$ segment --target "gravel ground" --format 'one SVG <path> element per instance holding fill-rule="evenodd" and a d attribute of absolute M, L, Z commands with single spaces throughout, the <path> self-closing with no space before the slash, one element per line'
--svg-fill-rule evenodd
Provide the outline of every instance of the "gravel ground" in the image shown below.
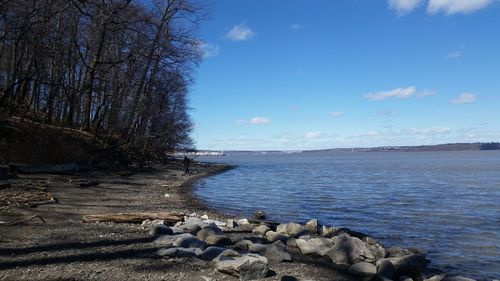
<path fill-rule="evenodd" d="M 192 196 L 193 183 L 198 179 L 227 170 L 228 166 L 197 164 L 192 166 L 192 173 L 187 176 L 183 175 L 182 167 L 174 165 L 125 176 L 119 172 L 86 172 L 70 175 L 21 175 L 19 179 L 9 180 L 14 184 L 43 185 L 59 202 L 32 208 L 12 205 L 0 207 L 0 221 L 11 222 L 35 215 L 41 216 L 47 223 L 42 222 L 36 218 L 21 224 L 10 226 L 0 223 L 0 280 L 203 280 L 237 280 L 237 278 L 214 271 L 208 264 L 182 259 L 163 259 L 156 257 L 155 252 L 159 248 L 152 243 L 153 237 L 148 234 L 148 230 L 137 224 L 93 223 L 82 223 L 82 216 L 87 214 L 129 212 L 179 211 L 188 214 L 195 213 L 206 214 L 212 219 L 226 220 L 228 217 L 213 210 L 208 209 Z M 347 275 L 320 261 L 304 261 L 289 263 L 270 263 L 270 275 L 263 280 L 296 280 L 291 277 L 301 280 L 354 280 Z M 79 182 L 97 180 L 100 185 L 89 187 L 80 187 Z M 167 192 L 171 197 L 165 198 Z"/>

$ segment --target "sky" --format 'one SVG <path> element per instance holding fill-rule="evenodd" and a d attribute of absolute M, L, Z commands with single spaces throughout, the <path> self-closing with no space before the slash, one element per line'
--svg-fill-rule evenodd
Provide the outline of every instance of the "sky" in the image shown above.
<path fill-rule="evenodd" d="M 455 142 L 500 141 L 500 0 L 278 0 L 215 0 L 209 6 L 210 18 L 200 24 L 199 35 L 203 42 L 204 58 L 198 69 L 190 95 L 191 114 L 195 126 L 192 136 L 198 149 L 229 150 L 301 150 L 349 147 L 365 147 L 451 143 Z"/>

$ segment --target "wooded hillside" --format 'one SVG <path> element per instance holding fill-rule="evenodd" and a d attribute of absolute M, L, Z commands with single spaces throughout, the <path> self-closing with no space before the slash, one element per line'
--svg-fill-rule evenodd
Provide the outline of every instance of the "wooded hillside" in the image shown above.
<path fill-rule="evenodd" d="M 20 0 L 14 1 L 0 0 L 0 113 L 18 117 L 22 120 L 73 128 L 90 133 L 103 140 L 119 141 L 121 146 L 133 150 L 145 150 L 152 155 L 159 155 L 163 153 L 192 146 L 190 135 L 192 123 L 188 114 L 187 96 L 194 69 L 201 59 L 201 44 L 196 35 L 197 24 L 205 17 L 205 10 L 200 3 L 190 0 Z"/>

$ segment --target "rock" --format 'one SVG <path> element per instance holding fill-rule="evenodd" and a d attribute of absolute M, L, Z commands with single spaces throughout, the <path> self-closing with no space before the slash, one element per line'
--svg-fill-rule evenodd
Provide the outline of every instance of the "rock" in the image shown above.
<path fill-rule="evenodd" d="M 310 240 L 312 237 L 309 235 L 303 235 L 297 238 L 299 239 L 306 240 Z"/>
<path fill-rule="evenodd" d="M 286 228 L 287 226 L 287 224 L 279 224 L 276 229 L 276 232 L 279 233 L 283 234 L 287 234 Z"/>
<path fill-rule="evenodd" d="M 249 254 L 237 256 L 231 255 L 225 255 L 226 251 L 214 260 L 214 267 L 219 271 L 240 278 L 240 280 L 252 280 L 265 278 L 269 270 L 267 258 L 254 254 Z"/>
<path fill-rule="evenodd" d="M 185 230 L 185 231 L 195 235 L 200 229 L 208 225 L 208 224 L 205 223 L 200 219 L 196 217 L 187 217 L 185 220 L 184 224 L 181 225 L 180 228 Z"/>
<path fill-rule="evenodd" d="M 266 237 L 268 241 L 272 243 L 278 241 L 285 241 L 289 238 L 287 235 L 280 233 L 272 231 L 268 231 L 267 233 L 266 231 Z"/>
<path fill-rule="evenodd" d="M 270 260 L 276 261 L 279 262 L 288 262 L 292 261 L 292 259 L 290 253 L 286 250 L 286 246 L 281 241 L 277 241 L 268 247 L 266 253 L 266 257 Z"/>
<path fill-rule="evenodd" d="M 240 226 L 248 225 L 250 224 L 248 220 L 249 219 L 244 218 L 244 219 L 237 220 L 237 224 Z"/>
<path fill-rule="evenodd" d="M 232 219 L 228 219 L 226 222 L 226 227 L 229 228 L 236 228 L 237 226 L 236 222 Z"/>
<path fill-rule="evenodd" d="M 376 268 L 374 264 L 363 262 L 359 262 L 349 267 L 349 272 L 355 275 L 363 277 L 370 277 L 376 274 Z"/>
<path fill-rule="evenodd" d="M 308 240 L 300 239 L 296 239 L 296 243 L 302 254 L 306 255 L 308 254 L 312 254 L 322 256 L 331 248 L 335 245 L 334 244 L 332 240 L 327 238 L 315 238 Z"/>
<path fill-rule="evenodd" d="M 232 244 L 232 243 L 231 239 L 226 236 L 222 235 L 209 235 L 211 236 L 207 236 L 204 240 L 208 245 L 219 246 L 226 246 Z"/>
<path fill-rule="evenodd" d="M 382 276 L 389 279 L 393 279 L 395 274 L 395 268 L 393 264 L 388 260 L 384 260 L 377 265 L 377 275 Z"/>
<path fill-rule="evenodd" d="M 183 234 L 179 234 L 170 236 L 161 236 L 154 241 L 154 244 L 159 245 L 163 245 L 167 246 L 169 245 L 173 245 L 176 240 L 182 238 L 196 238 L 196 237 L 189 233 L 181 233 Z"/>
<path fill-rule="evenodd" d="M 265 212 L 261 210 L 259 210 L 254 213 L 253 218 L 255 220 L 265 220 L 266 218 L 267 217 Z"/>
<path fill-rule="evenodd" d="M 169 227 L 165 225 L 157 224 L 159 225 L 154 225 L 152 229 L 149 232 L 150 235 L 157 237 L 157 236 L 166 235 L 170 235 L 174 234 L 173 230 Z"/>
<path fill-rule="evenodd" d="M 441 281 L 447 277 L 447 274 L 445 273 L 441 273 L 443 274 L 436 275 L 426 280 L 431 281 Z"/>
<path fill-rule="evenodd" d="M 208 215 L 204 214 L 206 215 L 202 215 L 200 218 L 203 220 L 208 220 L 209 219 Z"/>
<path fill-rule="evenodd" d="M 167 193 L 165 195 L 164 193 L 164 198 L 171 198 L 171 195 Z"/>
<path fill-rule="evenodd" d="M 217 226 L 218 227 L 226 227 L 226 223 L 224 222 L 219 221 L 217 220 L 213 220 L 207 219 L 203 221 L 205 222 L 203 223 L 208 224 L 213 224 Z"/>
<path fill-rule="evenodd" d="M 365 242 L 365 245 L 366 243 L 368 249 L 371 251 L 375 258 L 375 260 L 377 260 L 382 259 L 386 257 L 387 253 L 384 247 L 381 245 L 377 243 L 373 244 L 370 244 Z"/>
<path fill-rule="evenodd" d="M 338 265 L 351 265 L 362 261 L 367 262 L 373 262 L 375 259 L 373 255 L 362 241 L 358 238 L 354 237 L 341 236 L 337 236 L 333 238 L 334 246 L 324 254 L 332 260 L 332 262 Z"/>
<path fill-rule="evenodd" d="M 268 249 L 270 245 L 266 244 L 252 243 L 254 244 L 249 245 L 248 247 L 248 251 L 251 252 L 261 254 L 265 254 Z"/>
<path fill-rule="evenodd" d="M 473 279 L 467 278 L 460 276 L 451 276 L 453 277 L 448 277 L 443 280 L 445 281 L 476 281 Z"/>
<path fill-rule="evenodd" d="M 297 241 L 296 243 L 296 238 L 290 237 L 292 238 L 287 239 L 286 244 L 289 247 L 293 247 L 298 248 Z"/>
<path fill-rule="evenodd" d="M 205 242 L 200 240 L 195 237 L 180 237 L 171 244 L 176 247 L 189 248 L 198 248 L 203 249 L 206 247 L 206 243 Z"/>
<path fill-rule="evenodd" d="M 198 248 L 189 248 L 175 247 L 173 248 L 164 248 L 160 249 L 157 251 L 157 255 L 164 257 L 164 256 L 173 257 L 193 257 L 202 254 L 202 250 Z"/>
<path fill-rule="evenodd" d="M 317 219 L 313 219 L 309 221 L 305 224 L 305 229 L 309 231 L 310 233 L 314 235 L 318 235 L 320 230 L 318 221 Z"/>
<path fill-rule="evenodd" d="M 143 221 L 142 220 L 141 226 L 144 227 L 152 227 L 156 225 L 165 225 L 164 220 L 151 220 L 147 219 Z"/>
<path fill-rule="evenodd" d="M 181 234 L 185 233 L 185 230 L 181 228 L 177 227 L 173 226 L 175 227 L 170 227 L 173 232 L 173 234 L 178 235 L 176 234 Z"/>
<path fill-rule="evenodd" d="M 239 241 L 234 245 L 235 250 L 236 249 L 249 250 L 249 246 L 253 244 L 253 242 L 249 240 L 244 239 Z"/>
<path fill-rule="evenodd" d="M 419 272 L 426 266 L 428 262 L 425 254 L 410 254 L 400 257 L 392 257 L 381 259 L 376 262 L 379 264 L 385 260 L 389 260 L 394 266 L 397 273 L 402 274 L 407 274 L 413 276 L 415 272 Z"/>
<path fill-rule="evenodd" d="M 270 228 L 266 225 L 259 225 L 259 226 L 253 229 L 252 234 L 257 235 L 258 235 L 262 236 L 266 234 L 266 232 L 270 230 Z"/>
<path fill-rule="evenodd" d="M 403 275 L 399 277 L 399 281 L 414 281 L 411 277 L 404 275 Z"/>
<path fill-rule="evenodd" d="M 196 234 L 197 238 L 203 241 L 205 241 L 206 237 L 216 235 L 222 235 L 223 233 L 224 232 L 214 225 L 209 226 L 205 227 L 202 229 Z"/>
<path fill-rule="evenodd" d="M 209 261 L 212 260 L 224 252 L 226 249 L 221 247 L 212 246 L 208 247 L 200 254 L 197 256 L 203 260 Z"/>
<path fill-rule="evenodd" d="M 287 234 L 291 237 L 298 237 L 305 234 L 306 231 L 304 227 L 301 225 L 297 223 L 295 223 L 291 222 L 287 224 L 286 229 L 286 234 Z"/>

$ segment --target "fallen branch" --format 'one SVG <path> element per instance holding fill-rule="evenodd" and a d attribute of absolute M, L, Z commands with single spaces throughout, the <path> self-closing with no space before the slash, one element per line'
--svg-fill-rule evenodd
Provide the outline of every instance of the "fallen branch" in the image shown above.
<path fill-rule="evenodd" d="M 34 218 L 39 218 L 43 223 L 47 223 L 46 222 L 41 216 L 37 215 L 34 215 L 25 219 L 20 220 L 11 222 L 6 222 L 0 223 L 0 225 L 12 226 L 15 225 L 21 224 L 26 222 Z"/>
<path fill-rule="evenodd" d="M 83 216 L 83 221 L 88 223 L 93 222 L 104 222 L 127 223 L 141 223 L 145 220 L 157 220 L 155 219 L 163 220 L 167 223 L 174 224 L 179 221 L 182 221 L 185 215 L 186 214 L 180 213 L 170 212 L 144 212 L 140 213 L 127 213 L 105 214 L 99 214 L 87 215 Z"/>
<path fill-rule="evenodd" d="M 51 204 L 54 203 L 58 203 L 57 199 L 56 199 L 53 197 L 50 198 L 52 199 L 41 201 L 39 201 L 27 203 L 27 206 L 31 208 L 35 208 L 41 205 Z"/>

